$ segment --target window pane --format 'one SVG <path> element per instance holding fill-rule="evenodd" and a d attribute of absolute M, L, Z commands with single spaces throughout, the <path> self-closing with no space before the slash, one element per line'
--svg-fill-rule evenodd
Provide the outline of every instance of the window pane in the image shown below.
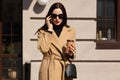
<path fill-rule="evenodd" d="M 116 22 L 115 18 L 116 20 L 115 15 L 115 0 L 98 0 L 97 9 L 97 40 L 114 40 L 115 38 L 115 34 Z"/>
<path fill-rule="evenodd" d="M 107 0 L 107 4 L 106 8 L 107 12 L 107 17 L 115 17 L 115 0 Z"/>
<path fill-rule="evenodd" d="M 17 78 L 15 80 L 17 79 L 18 80 L 18 79 L 21 80 L 22 79 L 21 74 L 22 67 L 20 66 L 21 60 L 21 58 L 2 58 L 3 62 L 2 61 L 3 68 L 2 73 L 3 71 L 2 75 L 3 73 L 5 80 L 10 79 L 14 80 L 14 78 Z M 14 71 L 15 74 L 13 74 Z"/>
<path fill-rule="evenodd" d="M 10 52 L 11 50 L 11 37 L 9 36 L 2 36 L 2 50 L 3 54 L 7 54 L 12 52 Z"/>
<path fill-rule="evenodd" d="M 2 58 L 1 56 L 2 62 L 2 80 L 22 80 L 22 0 L 2 0 Z M 13 74 L 13 73 L 17 75 L 16 76 L 14 75 Z"/>
<path fill-rule="evenodd" d="M 115 17 L 115 0 L 96 0 L 98 1 L 97 8 L 97 16 L 100 17 Z"/>
<path fill-rule="evenodd" d="M 97 8 L 97 16 L 101 17 L 105 16 L 104 12 L 105 14 L 105 10 L 104 6 L 105 8 L 105 4 L 104 0 L 96 0 L 98 1 Z"/>

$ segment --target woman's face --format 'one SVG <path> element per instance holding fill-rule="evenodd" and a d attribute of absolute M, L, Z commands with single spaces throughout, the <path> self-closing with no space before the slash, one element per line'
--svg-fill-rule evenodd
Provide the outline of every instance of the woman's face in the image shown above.
<path fill-rule="evenodd" d="M 61 9 L 59 8 L 55 9 L 54 9 L 51 16 L 52 18 L 53 23 L 58 26 L 59 25 L 62 23 L 63 19 L 63 13 Z"/>

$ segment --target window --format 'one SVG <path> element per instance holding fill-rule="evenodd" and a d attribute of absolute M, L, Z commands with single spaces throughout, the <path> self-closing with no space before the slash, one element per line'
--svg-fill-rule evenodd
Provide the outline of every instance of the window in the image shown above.
<path fill-rule="evenodd" d="M 120 34 L 120 24 L 118 23 L 119 19 L 116 17 L 120 16 L 118 9 L 119 9 L 120 1 L 118 0 L 97 0 L 97 34 L 96 38 L 97 38 L 96 44 L 96 48 L 99 49 L 120 49 L 120 36 L 119 38 Z"/>
<path fill-rule="evenodd" d="M 0 80 L 22 80 L 22 0 L 4 0 L 0 1 L 0 34 L 1 32 L 0 37 Z M 14 72 L 14 76 L 13 74 Z"/>

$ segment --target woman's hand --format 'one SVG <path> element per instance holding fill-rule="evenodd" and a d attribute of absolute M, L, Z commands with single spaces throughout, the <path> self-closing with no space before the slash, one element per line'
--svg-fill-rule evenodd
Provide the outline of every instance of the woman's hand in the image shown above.
<path fill-rule="evenodd" d="M 75 46 L 73 45 L 75 44 L 69 44 L 68 46 L 67 44 L 66 53 L 71 56 L 73 55 L 73 54 L 76 50 Z"/>
<path fill-rule="evenodd" d="M 51 22 L 52 18 L 51 19 L 51 15 L 47 17 L 46 17 L 45 21 L 48 27 L 48 31 L 53 31 L 53 26 Z"/>

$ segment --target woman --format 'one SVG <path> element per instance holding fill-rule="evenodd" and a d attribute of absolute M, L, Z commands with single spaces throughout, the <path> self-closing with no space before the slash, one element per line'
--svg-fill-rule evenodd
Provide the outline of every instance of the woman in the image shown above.
<path fill-rule="evenodd" d="M 38 30 L 38 49 L 42 52 L 43 56 L 43 58 L 40 69 L 39 76 L 39 80 L 67 80 L 64 76 L 65 65 L 68 64 L 69 64 L 69 59 L 74 59 L 76 54 L 75 51 L 75 30 L 69 26 L 67 24 L 67 16 L 66 11 L 62 3 L 56 2 L 58 3 L 55 3 L 51 6 L 45 19 L 45 23 L 43 27 Z M 74 41 L 74 43 L 70 45 L 66 45 L 68 40 L 70 40 Z"/>

